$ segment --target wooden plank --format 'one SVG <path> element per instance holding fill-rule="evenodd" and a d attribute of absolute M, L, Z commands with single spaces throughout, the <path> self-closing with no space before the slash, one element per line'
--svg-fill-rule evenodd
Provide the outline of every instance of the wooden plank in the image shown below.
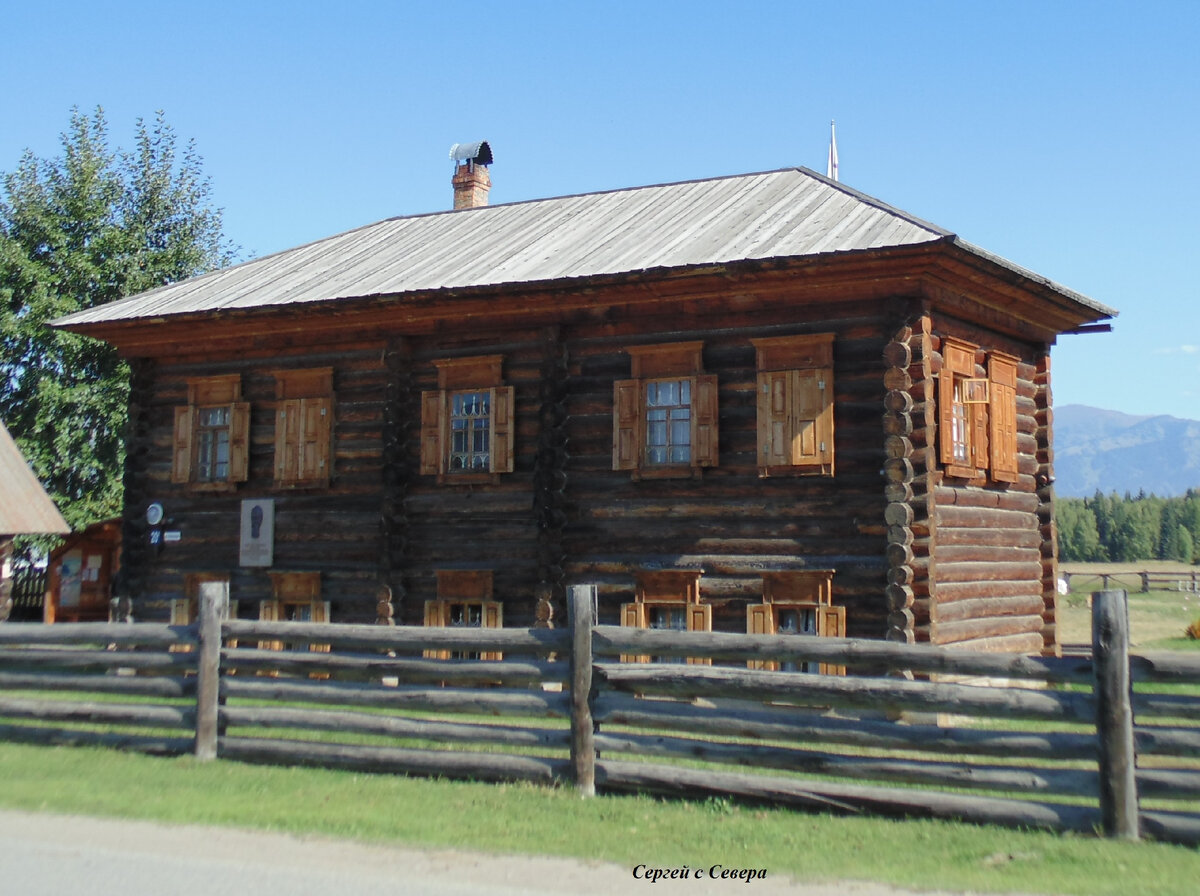
<path fill-rule="evenodd" d="M 0 687 L 7 689 L 39 689 L 104 693 L 165 698 L 194 698 L 196 681 L 194 677 L 160 677 L 109 675 L 77 675 L 46 673 L 14 673 L 0 672 Z"/>
<path fill-rule="evenodd" d="M 199 605 L 200 647 L 199 651 L 194 755 L 198 761 L 210 761 L 217 757 L 218 709 L 220 696 L 221 620 L 229 614 L 229 585 L 227 580 L 217 581 L 205 581 L 200 584 Z"/>
<path fill-rule="evenodd" d="M 86 649 L 68 650 L 49 648 L 7 648 L 0 651 L 0 669 L 57 669 L 111 671 L 122 669 L 135 669 L 141 672 L 181 672 L 194 669 L 197 659 L 194 653 L 175 653 L 95 650 Z"/>
<path fill-rule="evenodd" d="M 1094 718 L 1095 706 L 1091 694 L 1008 689 L 896 679 L 876 679 L 718 668 L 692 667 L 686 671 L 669 664 L 641 664 L 631 666 L 603 663 L 596 665 L 595 674 L 601 685 L 632 693 L 661 696 L 711 699 L 724 697 L 787 703 L 808 706 L 830 706 L 881 710 L 941 712 L 1011 718 L 1034 718 L 1084 722 Z"/>
<path fill-rule="evenodd" d="M 738 661 L 766 659 L 799 662 L 822 662 L 855 667 L 880 667 L 934 673 L 1042 680 L 1050 682 L 1092 682 L 1090 659 L 985 654 L 974 651 L 918 645 L 909 645 L 864 639 L 796 638 L 785 635 L 749 635 L 729 633 L 670 632 L 601 625 L 594 628 L 595 654 L 609 657 L 635 653 L 662 656 L 707 656 L 715 660 Z"/>
<path fill-rule="evenodd" d="M 83 646 L 94 645 L 123 647 L 132 646 L 168 646 L 197 643 L 196 627 L 171 626 L 152 623 L 140 623 L 133 625 L 122 623 L 58 623 L 52 625 L 28 624 L 0 626 L 0 646 L 25 645 L 72 645 Z"/>
<path fill-rule="evenodd" d="M 1089 770 L 984 765 L 961 762 L 931 762 L 927 760 L 849 755 L 786 747 L 716 742 L 706 738 L 688 738 L 649 734 L 596 734 L 596 745 L 601 754 L 643 755 L 731 764 L 754 768 L 771 768 L 815 775 L 954 788 L 1095 797 L 1098 790 L 1097 773 Z"/>
<path fill-rule="evenodd" d="M 339 704 L 495 715 L 520 715 L 549 718 L 567 718 L 569 714 L 569 695 L 563 693 L 493 689 L 477 689 L 386 687 L 331 681 L 320 682 L 288 681 L 283 679 L 249 680 L 239 676 L 223 679 L 222 692 L 224 697 L 277 701 L 294 701 L 324 704 Z"/>
<path fill-rule="evenodd" d="M 724 701 L 713 707 L 674 702 L 648 701 L 626 694 L 608 691 L 598 694 L 593 710 L 597 721 L 659 730 L 668 729 L 720 736 L 763 738 L 837 744 L 873 749 L 909 750 L 942 754 L 1010 757 L 1016 755 L 1043 760 L 1096 759 L 1097 751 L 1095 734 L 1006 731 L 995 731 L 970 727 L 960 728 L 835 717 L 791 707 Z"/>
<path fill-rule="evenodd" d="M 569 733 L 565 726 L 550 728 L 502 725 L 493 723 L 463 723 L 436 721 L 384 715 L 372 712 L 335 711 L 281 707 L 254 707 L 224 706 L 221 710 L 221 721 L 226 727 L 277 728 L 329 731 L 425 740 L 497 745 L 528 748 L 565 749 L 569 747 Z"/>
<path fill-rule="evenodd" d="M 337 767 L 367 772 L 417 774 L 434 777 L 490 781 L 527 781 L 545 784 L 552 784 L 570 779 L 569 762 L 530 756 L 514 756 L 490 753 L 360 746 L 225 736 L 218 741 L 221 756 L 237 761 L 310 766 L 321 768 Z"/>
<path fill-rule="evenodd" d="M 262 640 L 308 641 L 329 644 L 335 649 L 344 648 L 419 653 L 432 647 L 464 651 L 500 651 L 507 655 L 538 654 L 569 651 L 571 638 L 565 629 L 431 629 L 420 626 L 333 625 L 306 623 L 266 623 L 253 620 L 228 620 L 222 626 L 223 637 L 247 641 Z"/>
<path fill-rule="evenodd" d="M 106 724 L 123 724 L 167 728 L 193 728 L 195 721 L 195 709 L 190 707 L 162 706 L 146 704 L 121 704 L 58 700 L 41 700 L 0 696 L 0 716 L 47 721 L 88 722 Z"/>
<path fill-rule="evenodd" d="M 631 792 L 654 792 L 691 798 L 734 796 L 775 805 L 787 805 L 840 814 L 866 812 L 895 816 L 940 818 L 1018 827 L 1089 832 L 1098 821 L 1098 813 L 1092 808 L 983 797 L 977 794 L 956 794 L 783 778 L 752 774 L 670 767 L 663 765 L 603 760 L 597 763 L 597 785 L 604 790 Z"/>

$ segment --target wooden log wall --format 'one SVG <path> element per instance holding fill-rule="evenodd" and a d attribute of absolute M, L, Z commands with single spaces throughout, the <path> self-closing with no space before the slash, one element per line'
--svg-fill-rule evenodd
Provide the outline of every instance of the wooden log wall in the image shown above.
<path fill-rule="evenodd" d="M 238 358 L 184 355 L 177 359 L 135 363 L 129 449 L 132 462 L 127 466 L 122 590 L 133 598 L 137 619 L 166 621 L 172 600 L 184 596 L 187 573 L 229 573 L 231 595 L 243 617 L 257 616 L 258 602 L 273 597 L 268 570 L 239 566 L 240 506 L 244 498 L 267 497 L 275 499 L 274 570 L 321 571 L 321 599 L 330 601 L 334 621 L 373 622 L 382 556 L 385 561 L 393 533 L 381 529 L 385 412 L 389 378 L 386 343 L 375 341 L 347 345 L 251 350 Z M 187 378 L 239 373 L 243 400 L 251 403 L 248 480 L 230 492 L 199 492 L 169 481 L 175 407 L 187 404 Z M 319 489 L 277 489 L 274 484 L 275 369 L 333 366 L 334 412 L 331 487 Z M 163 528 L 180 532 L 180 540 L 155 549 L 148 545 L 145 509 L 150 501 L 162 502 L 169 522 Z"/>
<path fill-rule="evenodd" d="M 1048 401 L 1048 383 L 1041 367 L 1046 353 L 955 320 L 933 320 L 928 338 L 929 359 L 920 393 L 932 405 L 941 364 L 941 334 L 954 335 L 981 346 L 976 362 L 976 376 L 986 376 L 986 352 L 997 350 L 1021 358 L 1017 367 L 1016 412 L 1018 475 L 1017 482 L 969 481 L 936 473 L 925 476 L 928 517 L 924 530 L 914 530 L 914 539 L 928 537 L 927 604 L 915 599 L 916 640 L 994 650 L 1042 652 L 1055 633 L 1043 631 L 1047 614 L 1053 619 L 1052 605 L 1047 611 L 1045 538 L 1054 535 L 1044 519 L 1053 519 L 1052 498 L 1049 491 L 1040 492 L 1039 480 L 1046 475 L 1046 431 L 1037 418 L 1046 416 L 1039 404 Z M 936 411 L 927 414 L 928 471 L 936 468 Z M 1055 567 L 1052 547 L 1049 567 Z"/>
<path fill-rule="evenodd" d="M 881 366 L 883 317 L 877 304 L 803 308 L 803 323 L 795 314 L 786 322 L 777 314 L 677 315 L 669 320 L 611 318 L 602 326 L 563 327 L 569 356 L 567 503 L 571 513 L 563 536 L 569 580 L 598 584 L 601 622 L 616 622 L 620 604 L 634 599 L 633 573 L 639 569 L 701 569 L 700 599 L 713 606 L 714 630 L 746 632 L 746 603 L 761 601 L 763 572 L 793 569 L 833 569 L 833 603 L 847 607 L 847 628 L 851 636 L 881 638 L 886 631 L 888 612 L 882 596 L 887 584 L 883 551 L 887 529 L 880 506 L 880 471 L 884 458 L 878 415 L 884 393 Z M 718 377 L 719 463 L 691 479 L 638 479 L 612 469 L 612 383 L 630 376 L 629 345 L 703 340 L 703 371 Z M 759 477 L 757 462 L 757 361 L 751 338 L 788 334 L 833 332 L 836 477 Z"/>

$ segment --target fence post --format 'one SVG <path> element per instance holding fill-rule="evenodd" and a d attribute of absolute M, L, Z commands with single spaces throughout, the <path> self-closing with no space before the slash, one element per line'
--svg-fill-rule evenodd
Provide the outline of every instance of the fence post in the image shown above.
<path fill-rule="evenodd" d="M 570 663 L 571 681 L 571 759 L 577 789 L 582 797 L 595 796 L 595 763 L 594 726 L 590 703 L 592 686 L 592 632 L 596 594 L 596 585 L 570 586 L 569 615 L 568 623 L 572 633 L 572 642 Z"/>
<path fill-rule="evenodd" d="M 196 759 L 204 761 L 215 759 L 217 755 L 220 675 L 221 625 L 227 614 L 229 596 L 227 582 L 202 582 L 199 589 L 199 642 L 195 744 L 194 753 Z"/>
<path fill-rule="evenodd" d="M 1129 658 L 1129 629 L 1126 591 L 1114 590 L 1092 594 L 1092 649 L 1095 680 L 1096 716 L 1099 751 L 1099 782 L 1100 806 L 1104 831 L 1107 836 L 1125 839 L 1139 839 L 1138 804 Z"/>

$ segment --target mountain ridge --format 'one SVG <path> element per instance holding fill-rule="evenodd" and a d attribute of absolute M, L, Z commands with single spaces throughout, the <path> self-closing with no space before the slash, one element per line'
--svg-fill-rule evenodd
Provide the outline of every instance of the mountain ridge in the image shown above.
<path fill-rule="evenodd" d="M 1190 488 L 1200 488 L 1200 421 L 1164 415 L 1138 415 L 1075 404 L 1056 407 L 1054 413 L 1056 493 L 1063 497 L 1089 497 L 1096 492 L 1125 494 L 1152 493 L 1162 497 L 1183 495 Z"/>

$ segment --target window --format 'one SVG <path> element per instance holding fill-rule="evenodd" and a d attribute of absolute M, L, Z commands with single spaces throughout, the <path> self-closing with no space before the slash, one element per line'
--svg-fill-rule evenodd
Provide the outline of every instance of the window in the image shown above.
<path fill-rule="evenodd" d="M 477 628 L 503 628 L 503 606 L 493 599 L 493 574 L 491 570 L 458 571 L 438 570 L 437 575 L 438 598 L 425 603 L 425 625 L 432 627 Z M 424 651 L 426 658 L 445 659 L 452 658 L 465 659 L 502 660 L 502 652 L 454 652 L 439 650 Z"/>
<path fill-rule="evenodd" d="M 694 476 L 704 467 L 716 466 L 718 461 L 718 426 L 717 377 L 703 374 L 700 342 L 632 347 L 626 350 L 632 356 L 631 378 L 614 383 L 613 470 L 632 470 L 635 478 Z"/>
<path fill-rule="evenodd" d="M 260 621 L 279 622 L 329 623 L 331 616 L 329 602 L 320 600 L 320 572 L 292 572 L 270 571 L 269 575 L 272 583 L 272 599 L 261 601 L 259 607 L 259 617 Z M 315 644 L 275 641 L 271 642 L 260 642 L 259 647 L 263 649 L 327 652 L 331 649 L 328 644 Z M 314 673 L 313 677 L 326 677 L 321 673 Z"/>
<path fill-rule="evenodd" d="M 448 359 L 435 362 L 438 372 L 438 390 L 422 392 L 420 474 L 438 476 L 440 482 L 468 482 L 491 481 L 494 475 L 513 471 L 514 421 L 514 388 L 502 384 L 501 372 L 502 360 L 501 355 L 460 359 Z"/>
<path fill-rule="evenodd" d="M 832 605 L 832 569 L 766 573 L 763 578 L 763 604 L 747 606 L 747 632 L 751 634 L 845 637 L 845 608 Z M 749 668 L 825 674 L 845 674 L 845 667 L 824 663 L 809 662 L 797 663 L 770 661 L 749 661 Z"/>
<path fill-rule="evenodd" d="M 680 631 L 712 631 L 712 606 L 700 603 L 699 590 L 700 571 L 667 570 L 663 571 L 644 571 L 636 574 L 635 601 L 621 606 L 621 625 L 630 627 Z M 621 660 L 628 662 L 650 662 L 683 663 L 683 659 L 675 657 L 657 657 L 624 655 Z M 687 659 L 688 664 L 710 664 L 710 659 Z"/>
<path fill-rule="evenodd" d="M 171 482 L 185 483 L 197 490 L 230 490 L 247 479 L 250 404 L 241 401 L 241 379 L 239 375 L 188 379 L 188 404 L 175 408 L 172 470 Z"/>
<path fill-rule="evenodd" d="M 284 488 L 324 487 L 330 483 L 331 475 L 333 405 L 332 368 L 275 371 L 276 420 L 274 454 L 276 487 Z"/>
<path fill-rule="evenodd" d="M 973 479 L 984 478 L 990 472 L 991 479 L 1000 482 L 1015 482 L 1018 477 L 1016 431 L 1017 358 L 995 351 L 988 355 L 986 377 L 976 365 L 977 346 L 946 336 L 942 340 L 942 365 L 938 390 L 940 441 L 940 458 L 947 475 Z"/>
<path fill-rule="evenodd" d="M 758 470 L 760 476 L 797 475 L 834 475 L 834 446 L 833 333 L 753 339 L 757 355 Z"/>

